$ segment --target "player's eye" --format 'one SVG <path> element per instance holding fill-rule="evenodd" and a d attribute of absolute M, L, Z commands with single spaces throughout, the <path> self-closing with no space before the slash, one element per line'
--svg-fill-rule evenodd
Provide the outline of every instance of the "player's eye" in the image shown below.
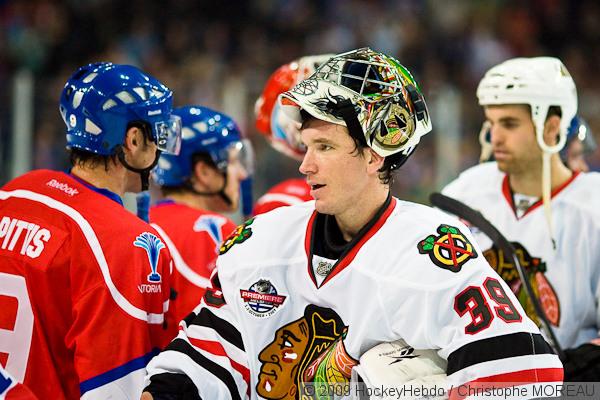
<path fill-rule="evenodd" d="M 502 126 L 506 129 L 514 129 L 518 127 L 519 127 L 520 124 L 518 122 L 514 121 L 509 121 L 502 123 Z"/>

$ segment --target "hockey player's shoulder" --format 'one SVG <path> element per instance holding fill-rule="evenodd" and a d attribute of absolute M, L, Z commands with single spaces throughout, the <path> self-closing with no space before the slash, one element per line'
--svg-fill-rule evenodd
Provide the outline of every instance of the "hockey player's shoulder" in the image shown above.
<path fill-rule="evenodd" d="M 395 268 L 382 267 L 379 272 L 389 277 L 400 277 L 403 281 L 425 286 L 436 285 L 440 278 L 449 278 L 463 270 L 463 265 L 467 264 L 470 260 L 478 258 L 479 254 L 471 234 L 466 226 L 456 218 L 437 209 L 420 204 L 403 201 L 399 201 L 384 234 L 392 238 L 396 238 L 397 244 L 395 248 L 397 260 L 402 260 L 393 264 Z M 381 265 L 388 265 L 382 260 Z"/>
<path fill-rule="evenodd" d="M 38 200 L 39 195 L 55 198 L 61 202 L 70 203 L 89 190 L 83 185 L 72 177 L 71 175 L 56 171 L 39 169 L 24 174 L 12 180 L 2 187 L 3 191 L 20 190 L 36 193 L 38 196 L 33 195 L 29 196 Z M 21 192 L 21 197 L 28 198 L 28 193 Z"/>
<path fill-rule="evenodd" d="M 566 187 L 564 187 L 564 195 L 560 197 L 562 202 L 569 207 L 573 209 L 578 209 L 587 214 L 592 218 L 592 216 L 596 216 L 600 218 L 600 209 L 598 209 L 597 205 L 600 200 L 600 172 L 588 172 L 586 173 L 580 173 L 575 176 L 572 181 L 568 183 Z"/>
<path fill-rule="evenodd" d="M 238 251 L 245 253 L 251 248 L 251 253 L 255 256 L 258 252 L 268 254 L 273 249 L 283 248 L 286 244 L 295 243 L 298 235 L 304 235 L 307 224 L 314 210 L 314 202 L 307 202 L 292 206 L 281 207 L 249 219 L 237 227 L 223 243 L 220 248 L 220 255 L 231 252 L 235 253 Z M 246 244 L 252 242 L 252 247 Z"/>
<path fill-rule="evenodd" d="M 469 168 L 461 173 L 456 179 L 448 184 L 441 192 L 451 197 L 456 197 L 465 192 L 476 191 L 479 193 L 487 187 L 495 188 L 499 187 L 505 175 L 499 171 L 496 162 L 486 162 Z"/>
<path fill-rule="evenodd" d="M 442 225 L 451 225 L 466 229 L 466 226 L 455 217 L 440 210 L 423 204 L 404 201 L 400 201 L 396 211 L 399 224 L 395 224 L 398 230 L 404 225 L 404 229 L 409 225 L 416 236 L 430 231 Z"/>
<path fill-rule="evenodd" d="M 586 192 L 595 197 L 600 196 L 600 172 L 589 172 L 583 173 L 583 172 L 576 175 L 573 180 L 574 185 L 573 186 L 577 190 L 581 192 Z"/>

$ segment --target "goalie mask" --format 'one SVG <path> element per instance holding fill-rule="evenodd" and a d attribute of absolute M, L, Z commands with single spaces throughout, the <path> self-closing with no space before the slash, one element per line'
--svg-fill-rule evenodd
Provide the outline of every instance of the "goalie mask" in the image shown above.
<path fill-rule="evenodd" d="M 259 132 L 265 136 L 273 148 L 286 155 L 301 161 L 306 150 L 300 140 L 300 124 L 282 112 L 277 102 L 278 95 L 288 90 L 314 73 L 318 66 L 329 59 L 334 54 L 323 54 L 303 57 L 281 66 L 271 75 L 255 105 L 256 127 Z"/>
<path fill-rule="evenodd" d="M 301 122 L 300 109 L 304 110 L 315 118 L 347 127 L 351 136 L 383 157 L 400 153 L 403 157 L 396 163 L 399 167 L 411 154 L 419 142 L 421 137 L 431 131 L 432 125 L 426 104 L 420 88 L 409 71 L 393 58 L 366 47 L 346 53 L 336 55 L 320 66 L 314 74 L 280 96 L 279 103 L 283 111 L 294 120 Z"/>

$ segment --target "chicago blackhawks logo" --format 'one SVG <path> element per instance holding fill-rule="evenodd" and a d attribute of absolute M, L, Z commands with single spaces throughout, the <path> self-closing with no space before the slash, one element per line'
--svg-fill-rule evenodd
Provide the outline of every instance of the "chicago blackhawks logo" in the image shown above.
<path fill-rule="evenodd" d="M 272 315 L 276 312 L 278 307 L 282 305 L 286 298 L 286 296 L 278 295 L 276 288 L 272 285 L 270 281 L 265 279 L 261 279 L 250 286 L 249 290 L 240 290 L 241 299 L 243 299 L 246 310 L 256 317 L 268 317 Z"/>
<path fill-rule="evenodd" d="M 153 234 L 148 232 L 145 232 L 136 237 L 133 243 L 134 246 L 142 248 L 147 252 L 147 254 L 151 269 L 151 273 L 147 277 L 148 282 L 154 283 L 161 282 L 161 275 L 157 271 L 158 263 L 160 252 L 165 246 L 161 240 Z"/>
<path fill-rule="evenodd" d="M 439 236 L 430 235 L 417 244 L 418 249 L 420 254 L 428 254 L 432 262 L 439 267 L 455 272 L 459 272 L 464 264 L 472 258 L 477 258 L 478 255 L 469 241 L 457 228 L 447 225 L 440 225 L 437 229 Z"/>
<path fill-rule="evenodd" d="M 560 304 L 557 296 L 552 286 L 545 276 L 546 269 L 546 263 L 537 257 L 532 257 L 524 247 L 520 243 L 512 242 L 516 252 L 519 261 L 526 271 L 530 283 L 535 295 L 539 300 L 543 310 L 550 323 L 555 326 L 559 326 L 560 314 Z M 515 266 L 511 260 L 507 259 L 503 251 L 494 246 L 482 253 L 488 262 L 511 288 L 519 300 L 529 317 L 539 326 L 539 320 L 532 303 L 526 293 Z"/>
<path fill-rule="evenodd" d="M 225 240 L 219 249 L 219 254 L 222 255 L 228 251 L 236 244 L 242 243 L 252 236 L 252 230 L 249 226 L 253 223 L 254 219 L 255 218 L 251 218 L 243 224 L 237 227 Z"/>
<path fill-rule="evenodd" d="M 330 309 L 308 304 L 302 317 L 283 326 L 276 331 L 274 339 L 261 351 L 258 357 L 261 365 L 256 388 L 257 392 L 262 398 L 271 399 L 303 399 L 308 398 L 307 393 L 315 393 L 317 398 L 324 399 L 329 399 L 328 393 L 336 391 L 330 389 L 338 385 L 343 386 L 349 383 L 352 368 L 357 365 L 357 361 L 348 355 L 343 342 L 347 334 L 348 330 L 337 313 Z M 309 389 L 302 388 L 305 383 L 315 386 Z"/>
<path fill-rule="evenodd" d="M 395 103 L 391 103 L 387 112 L 387 116 L 384 122 L 386 129 L 378 129 L 375 139 L 379 144 L 385 148 L 397 148 L 406 144 L 413 134 L 415 130 L 415 124 L 414 119 L 410 116 L 409 111 L 400 105 Z"/>

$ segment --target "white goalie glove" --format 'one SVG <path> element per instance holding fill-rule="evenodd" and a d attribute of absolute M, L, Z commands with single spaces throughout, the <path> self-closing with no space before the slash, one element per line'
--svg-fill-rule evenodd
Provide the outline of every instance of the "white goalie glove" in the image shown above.
<path fill-rule="evenodd" d="M 352 398 L 357 399 L 383 400 L 388 399 L 447 399 L 447 384 L 446 373 L 447 361 L 439 357 L 436 350 L 415 350 L 402 339 L 380 344 L 367 351 L 360 357 L 359 364 L 353 368 L 351 381 L 355 383 L 363 381 L 364 385 L 360 384 L 354 387 Z"/>

